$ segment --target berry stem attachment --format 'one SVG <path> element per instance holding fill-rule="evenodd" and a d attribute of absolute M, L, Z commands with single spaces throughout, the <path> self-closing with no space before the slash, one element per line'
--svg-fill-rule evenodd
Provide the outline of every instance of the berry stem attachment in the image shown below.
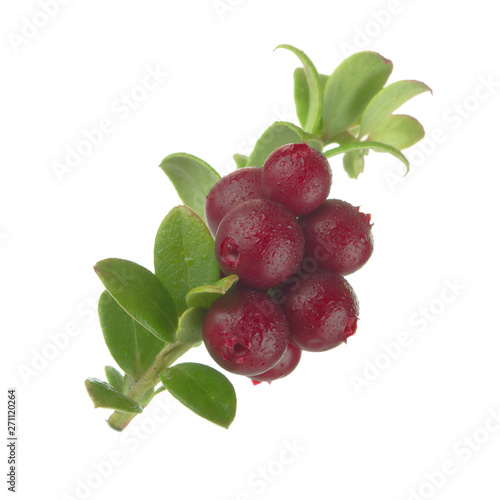
<path fill-rule="evenodd" d="M 194 345 L 176 342 L 175 343 L 166 345 L 157 355 L 154 362 L 146 372 L 138 379 L 134 383 L 126 395 L 131 399 L 135 401 L 139 401 L 144 396 L 148 390 L 155 387 L 160 381 L 160 376 L 163 370 L 171 366 L 175 361 L 189 350 Z M 118 431 L 124 430 L 130 422 L 137 414 L 115 411 L 108 420 L 110 427 Z M 145 407 L 147 403 L 141 406 Z"/>

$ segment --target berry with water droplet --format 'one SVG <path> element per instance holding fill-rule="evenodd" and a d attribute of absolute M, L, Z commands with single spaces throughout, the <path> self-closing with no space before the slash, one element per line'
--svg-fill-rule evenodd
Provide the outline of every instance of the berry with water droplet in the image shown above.
<path fill-rule="evenodd" d="M 373 251 L 373 242 L 371 216 L 359 211 L 359 207 L 355 207 L 347 202 L 336 199 L 326 201 L 314 212 L 299 218 L 299 222 L 303 231 L 305 240 L 305 257 L 316 259 L 319 266 L 345 276 L 359 270 L 369 259 Z"/>
<path fill-rule="evenodd" d="M 350 285 L 342 276 L 327 270 L 320 269 L 310 274 L 304 274 L 284 285 L 279 302 L 283 308 L 289 323 L 291 339 L 293 344 L 303 350 L 310 351 L 326 351 L 339 345 L 356 332 L 359 310 L 359 304 L 356 296 Z"/>
<path fill-rule="evenodd" d="M 288 323 L 282 308 L 265 292 L 248 288 L 234 288 L 224 295 L 215 300 L 208 310 L 204 319 L 202 331 L 204 343 L 210 355 L 224 369 L 232 373 L 250 376 L 254 376 L 267 371 L 277 364 L 283 356 L 289 343 L 289 332 Z"/>
<path fill-rule="evenodd" d="M 302 232 L 296 218 L 287 210 L 277 203 L 267 200 L 251 200 L 240 204 L 226 215 L 220 223 L 215 240 L 215 246 L 216 258 L 223 273 L 227 275 L 234 274 L 238 275 L 241 283 L 259 289 L 267 289 L 281 284 L 297 270 L 303 257 L 304 247 L 304 240 Z"/>
<path fill-rule="evenodd" d="M 286 144 L 274 150 L 265 161 L 262 171 L 262 188 L 266 198 L 281 204 L 297 216 L 307 214 L 319 207 L 327 198 L 331 189 L 332 177 L 330 166 L 326 157 L 320 152 L 304 143 L 299 144 Z"/>
<path fill-rule="evenodd" d="M 215 237 L 217 229 L 223 217 L 233 208 L 242 202 L 254 199 L 262 199 L 264 196 L 261 185 L 261 177 L 262 169 L 255 167 L 249 167 L 240 169 L 225 176 L 218 181 L 212 188 L 206 197 L 205 206 L 205 215 L 209 229 Z"/>
<path fill-rule="evenodd" d="M 271 369 L 261 374 L 252 377 L 252 381 L 255 385 L 261 382 L 269 382 L 286 377 L 288 375 L 298 366 L 301 356 L 301 350 L 293 344 L 289 344 L 284 355 L 278 363 Z"/>

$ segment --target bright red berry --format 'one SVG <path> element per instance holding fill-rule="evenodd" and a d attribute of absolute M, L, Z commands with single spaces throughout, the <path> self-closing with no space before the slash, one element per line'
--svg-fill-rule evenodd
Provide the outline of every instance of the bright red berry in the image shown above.
<path fill-rule="evenodd" d="M 283 308 L 289 323 L 291 339 L 292 343 L 301 349 L 308 351 L 324 351 L 334 348 L 356 332 L 359 310 L 359 306 L 357 298 L 352 288 L 343 277 L 330 271 L 320 269 L 313 273 L 304 275 L 293 280 L 284 286 L 279 302 Z"/>
<path fill-rule="evenodd" d="M 300 144 L 288 144 L 275 149 L 265 161 L 262 174 L 262 188 L 266 198 L 281 204 L 297 216 L 309 213 L 319 207 L 328 197 L 331 187 L 332 178 L 330 166 L 325 156 L 316 149 L 310 147 L 305 143 Z"/>
<path fill-rule="evenodd" d="M 240 203 L 248 200 L 265 198 L 261 186 L 261 177 L 262 169 L 255 167 L 249 167 L 237 170 L 227 175 L 218 181 L 212 188 L 207 196 L 205 204 L 205 214 L 208 226 L 212 234 L 215 236 L 218 227 L 222 219 L 229 211 Z"/>
<path fill-rule="evenodd" d="M 370 220 L 370 215 L 360 212 L 358 208 L 342 200 L 333 199 L 326 201 L 314 212 L 299 218 L 299 222 L 303 231 L 305 239 L 305 256 L 316 260 L 320 267 L 344 275 L 350 274 L 361 268 L 369 259 L 373 251 L 373 239 Z"/>
<path fill-rule="evenodd" d="M 252 379 L 253 383 L 260 382 L 270 382 L 284 377 L 290 374 L 298 365 L 300 361 L 302 351 L 297 347 L 292 344 L 289 344 L 284 355 L 278 363 L 271 369 L 259 375 L 253 376 Z"/>
<path fill-rule="evenodd" d="M 280 205 L 268 200 L 251 200 L 240 204 L 226 215 L 220 223 L 215 240 L 215 247 L 216 257 L 222 272 L 227 275 L 234 274 L 238 275 L 241 283 L 258 289 L 267 289 L 281 284 L 297 270 L 303 257 L 304 245 L 304 239 L 299 225 L 295 217 L 287 210 Z"/>
<path fill-rule="evenodd" d="M 243 288 L 234 288 L 224 295 L 215 300 L 208 310 L 203 323 L 203 340 L 208 351 L 214 360 L 223 368 L 232 373 L 250 376 L 255 376 L 268 370 L 278 363 L 285 353 L 289 340 L 288 322 L 282 309 L 269 295 L 262 291 Z"/>

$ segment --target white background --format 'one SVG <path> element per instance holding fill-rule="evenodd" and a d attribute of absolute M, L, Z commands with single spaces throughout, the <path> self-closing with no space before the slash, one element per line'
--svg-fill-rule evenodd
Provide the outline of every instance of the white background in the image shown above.
<path fill-rule="evenodd" d="M 478 0 L 464 8 L 461 3 L 399 0 L 345 2 L 237 0 L 171 1 L 66 1 L 42 28 L 26 27 L 31 20 L 44 24 L 40 1 L 3 1 L 1 8 L 0 289 L 3 386 L 18 388 L 18 497 L 23 499 L 116 498 L 160 498 L 221 500 L 326 498 L 389 500 L 499 498 L 500 424 L 499 364 L 498 291 L 498 123 L 500 84 L 498 18 L 490 1 Z M 290 43 L 307 52 L 322 73 L 330 73 L 351 50 L 376 50 L 395 63 L 390 82 L 414 78 L 428 83 L 435 93 L 418 96 L 401 110 L 417 117 L 427 129 L 427 140 L 407 152 L 413 163 L 411 174 L 402 179 L 398 161 L 387 155 L 371 153 L 365 171 L 356 182 L 343 173 L 340 157 L 330 161 L 335 175 L 331 196 L 345 199 L 373 215 L 376 250 L 369 264 L 350 279 L 362 303 L 358 333 L 345 345 L 324 354 L 305 354 L 299 368 L 287 380 L 255 387 L 246 379 L 230 375 L 238 395 L 238 413 L 229 431 L 202 420 L 164 393 L 121 435 L 106 426 L 107 410 L 94 410 L 82 383 L 89 376 L 104 378 L 104 365 L 115 364 L 105 346 L 94 309 L 102 287 L 91 267 L 101 258 L 122 257 L 152 268 L 155 229 L 169 210 L 180 202 L 158 164 L 166 155 L 183 150 L 203 158 L 221 173 L 230 172 L 232 153 L 248 153 L 259 134 L 276 119 L 294 121 L 292 72 L 300 64 L 291 53 L 273 48 L 280 43 Z M 58 176 L 53 167 L 105 118 L 114 127 L 78 166 Z M 130 109 L 118 103 L 146 77 L 148 67 L 168 74 L 156 88 Z M 213 364 L 203 347 L 187 355 L 185 359 Z M 403 348 L 393 345 L 402 337 L 409 339 Z M 7 447 L 0 455 L 6 473 Z M 65 339 L 61 348 L 55 347 L 54 338 Z M 383 353 L 391 345 L 394 359 Z M 1 405 L 6 416 L 6 392 Z"/>

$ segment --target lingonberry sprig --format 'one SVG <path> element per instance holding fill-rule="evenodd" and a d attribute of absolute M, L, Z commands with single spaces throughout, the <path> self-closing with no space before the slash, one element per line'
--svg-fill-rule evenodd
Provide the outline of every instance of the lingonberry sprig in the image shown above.
<path fill-rule="evenodd" d="M 393 68 L 391 61 L 374 52 L 359 52 L 344 60 L 330 75 L 320 74 L 308 56 L 292 45 L 279 46 L 295 54 L 303 65 L 294 71 L 294 97 L 299 125 L 277 121 L 262 133 L 250 155 L 234 154 L 235 171 L 221 179 L 219 173 L 202 160 L 186 153 L 169 154 L 160 165 L 175 187 L 184 205 L 174 207 L 160 224 L 154 244 L 154 272 L 128 260 L 112 258 L 99 261 L 94 268 L 105 288 L 97 308 L 106 346 L 123 373 L 110 366 L 104 367 L 107 382 L 89 377 L 84 383 L 96 407 L 115 410 L 108 420 L 110 427 L 121 431 L 158 394 L 166 390 L 195 413 L 222 427 L 229 427 L 236 413 L 236 394 L 228 377 L 210 366 L 192 362 L 174 363 L 192 348 L 204 344 L 213 360 L 225 371 L 249 377 L 255 384 L 277 380 L 289 375 L 300 363 L 302 351 L 316 352 L 334 349 L 357 331 L 360 304 L 345 277 L 364 266 L 373 252 L 372 218 L 340 199 L 327 199 L 333 187 L 329 158 L 343 154 L 343 166 L 349 176 L 356 179 L 363 171 L 368 151 L 389 153 L 410 167 L 401 151 L 424 138 L 423 126 L 413 117 L 394 113 L 408 99 L 431 89 L 415 80 L 405 80 L 386 85 Z"/>

